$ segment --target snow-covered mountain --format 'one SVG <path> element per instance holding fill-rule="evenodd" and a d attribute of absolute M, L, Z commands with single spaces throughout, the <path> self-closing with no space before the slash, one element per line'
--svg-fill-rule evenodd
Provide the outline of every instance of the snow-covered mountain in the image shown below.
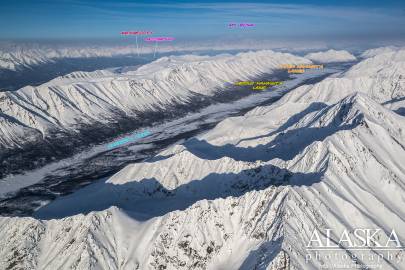
<path fill-rule="evenodd" d="M 305 59 L 306 58 L 319 63 L 324 63 L 343 62 L 347 62 L 356 61 L 356 57 L 344 50 L 337 51 L 337 50 L 330 49 L 330 50 L 322 52 L 308 53 L 310 54 L 305 55 Z"/>
<path fill-rule="evenodd" d="M 381 47 L 377 48 L 369 49 L 363 52 L 360 56 L 360 57 L 365 58 L 373 57 L 377 55 L 385 53 L 389 53 L 397 51 L 403 49 L 405 49 L 404 47 L 390 46 L 384 46 L 386 47 Z"/>
<path fill-rule="evenodd" d="M 273 105 L 281 108 L 279 110 L 286 109 L 291 110 L 291 102 L 293 102 L 294 106 L 298 106 L 297 111 L 302 108 L 301 104 L 306 104 L 314 102 L 320 102 L 328 104 L 332 104 L 337 102 L 347 96 L 357 92 L 363 92 L 377 102 L 390 109 L 399 113 L 404 113 L 405 103 L 405 50 L 400 50 L 394 52 L 384 53 L 365 59 L 352 67 L 347 71 L 339 75 L 327 78 L 320 82 L 315 84 L 302 86 L 287 94 L 277 103 Z M 249 112 L 251 114 L 263 114 L 275 108 L 266 106 L 265 108 L 257 108 Z"/>
<path fill-rule="evenodd" d="M 12 70 L 17 70 L 24 67 L 32 67 L 39 64 L 47 63 L 64 58 L 80 58 L 103 57 L 108 57 L 130 55 L 137 55 L 139 50 L 134 46 L 126 46 L 104 47 L 97 46 L 99 47 L 87 47 L 79 48 L 72 47 L 58 48 L 19 48 L 11 50 L 0 50 L 0 68 Z M 153 48 L 146 47 L 140 52 L 143 54 L 153 52 Z M 160 50 L 163 52 L 168 50 L 166 46 Z"/>
<path fill-rule="evenodd" d="M 36 65 L 53 62 L 62 59 L 104 57 L 136 56 L 140 55 L 151 54 L 155 52 L 155 44 L 150 44 L 140 43 L 138 49 L 134 40 L 131 45 L 111 46 L 89 46 L 55 46 L 38 45 L 33 47 L 29 46 L 16 45 L 2 47 L 0 43 L 0 69 L 6 69 L 16 71 L 22 68 L 32 68 Z M 171 42 L 164 44 L 159 44 L 157 53 L 197 51 L 216 50 L 263 50 L 275 48 L 284 49 L 288 51 L 304 51 L 310 49 L 325 49 L 326 45 L 310 44 L 312 45 L 292 43 L 293 44 L 278 43 L 273 40 L 268 42 L 264 40 L 259 43 L 251 40 L 238 40 L 238 42 L 198 42 Z"/>
<path fill-rule="evenodd" d="M 235 56 L 230 55 L 206 56 L 178 56 L 164 57 L 133 71 L 121 73 L 115 73 L 107 70 L 91 72 L 75 72 L 65 76 L 59 77 L 45 84 L 35 87 L 28 86 L 16 91 L 4 92 L 0 93 L 0 129 L 1 147 L 12 148 L 21 144 L 32 138 L 38 140 L 40 134 L 45 138 L 50 131 L 61 130 L 73 130 L 79 125 L 91 125 L 95 123 L 105 123 L 125 117 L 136 117 L 138 112 L 157 111 L 174 104 L 185 104 L 191 102 L 192 98 L 198 96 L 211 96 L 220 88 L 240 80 L 246 80 L 265 73 L 270 73 L 286 62 L 303 63 L 310 63 L 310 61 L 290 54 L 278 53 L 271 51 L 241 53 Z M 23 129 L 25 135 L 21 136 Z"/>
<path fill-rule="evenodd" d="M 398 88 L 395 80 L 405 75 L 402 65 L 402 53 L 398 52 L 394 55 L 377 55 L 358 64 L 336 78 L 328 78 L 317 84 L 298 87 L 270 106 L 257 108 L 243 116 L 224 120 L 208 133 L 171 147 L 145 162 L 129 165 L 109 179 L 87 187 L 74 194 L 61 198 L 39 210 L 35 218 L 23 217 L 0 217 L 0 268 L 45 269 L 281 269 L 320 269 L 335 264 L 364 269 L 371 265 L 378 265 L 380 269 L 404 269 L 404 251 L 393 251 L 393 256 L 377 261 L 378 247 L 367 247 L 362 250 L 350 250 L 347 241 L 335 251 L 325 251 L 317 258 L 314 251 L 305 249 L 314 229 L 332 231 L 330 237 L 336 244 L 343 229 L 351 231 L 357 228 L 380 228 L 383 232 L 378 240 L 386 239 L 394 229 L 400 242 L 405 244 L 405 132 L 405 118 L 391 110 L 389 102 L 403 95 L 403 88 Z M 386 68 L 377 69 L 371 64 L 386 64 Z"/>

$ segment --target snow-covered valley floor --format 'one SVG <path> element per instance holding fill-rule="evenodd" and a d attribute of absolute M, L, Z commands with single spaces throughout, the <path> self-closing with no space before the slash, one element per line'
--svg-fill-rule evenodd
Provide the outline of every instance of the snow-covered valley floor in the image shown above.
<path fill-rule="evenodd" d="M 106 147 L 111 142 L 106 142 L 84 150 L 70 158 L 55 162 L 35 170 L 27 171 L 22 174 L 10 175 L 0 180 L 0 198 L 3 197 L 0 203 L 0 215 L 30 215 L 37 209 L 47 204 L 57 198 L 72 192 L 115 173 L 128 164 L 141 161 L 155 154 L 170 145 L 180 143 L 186 139 L 212 128 L 219 122 L 230 116 L 242 115 L 247 111 L 257 106 L 270 104 L 292 89 L 302 84 L 311 83 L 322 80 L 326 76 L 348 69 L 348 65 L 329 65 L 329 68 L 321 70 L 312 70 L 300 75 L 295 75 L 276 90 L 270 88 L 263 92 L 258 92 L 229 103 L 216 103 L 194 113 L 190 113 L 183 117 L 155 126 L 147 126 L 122 134 L 119 138 L 146 129 L 150 130 L 152 135 L 141 140 L 111 150 Z M 262 80 L 276 80 L 274 76 L 270 76 Z M 253 92 L 248 88 L 244 90 Z M 115 138 L 110 141 L 118 140 Z"/>

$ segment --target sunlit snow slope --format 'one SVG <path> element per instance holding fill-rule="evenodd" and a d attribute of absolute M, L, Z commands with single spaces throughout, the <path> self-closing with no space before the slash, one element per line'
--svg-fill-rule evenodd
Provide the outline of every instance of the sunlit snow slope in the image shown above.
<path fill-rule="evenodd" d="M 243 116 L 224 120 L 208 133 L 172 147 L 145 162 L 129 165 L 106 181 L 89 186 L 74 194 L 61 198 L 39 210 L 36 218 L 0 218 L 0 268 L 52 269 L 318 269 L 332 263 L 352 265 L 350 257 L 306 260 L 307 254 L 315 255 L 305 248 L 314 229 L 322 230 L 328 228 L 332 230 L 331 238 L 336 241 L 339 232 L 356 228 L 379 228 L 386 232 L 395 230 L 401 243 L 405 243 L 405 118 L 392 110 L 388 102 L 397 97 L 403 97 L 402 90 L 395 87 L 398 78 L 405 75 L 405 70 L 398 68 L 403 64 L 402 51 L 395 54 L 381 54 L 365 60 L 337 78 L 330 78 L 316 84 L 297 88 L 271 106 L 257 108 Z M 351 252 L 344 242 L 339 254 L 358 255 L 357 266 L 364 269 L 374 263 L 368 257 L 380 251 L 369 248 Z M 393 260 L 379 260 L 380 269 L 404 269 L 403 251 L 397 251 Z M 387 87 L 378 92 L 377 82 Z M 373 63 L 386 66 L 382 69 L 375 69 Z"/>
<path fill-rule="evenodd" d="M 52 131 L 74 130 L 80 126 L 87 125 L 91 126 L 97 123 L 105 124 L 124 117 L 136 117 L 139 112 L 148 111 L 158 111 L 174 104 L 186 104 L 195 96 L 212 96 L 219 88 L 240 80 L 247 80 L 264 73 L 271 73 L 283 63 L 287 62 L 300 63 L 310 63 L 309 60 L 288 54 L 269 51 L 254 52 L 240 53 L 235 56 L 226 54 L 211 57 L 190 55 L 165 57 L 143 66 L 136 70 L 123 73 L 115 73 L 106 70 L 91 72 L 76 72 L 55 79 L 38 87 L 27 86 L 17 91 L 0 93 L 0 146 L 11 148 L 46 137 Z"/>
<path fill-rule="evenodd" d="M 356 61 L 356 57 L 344 50 L 339 51 L 331 49 L 327 51 L 321 52 L 310 53 L 305 56 L 305 58 L 307 58 L 313 61 L 321 63 L 343 62 L 345 62 Z"/>

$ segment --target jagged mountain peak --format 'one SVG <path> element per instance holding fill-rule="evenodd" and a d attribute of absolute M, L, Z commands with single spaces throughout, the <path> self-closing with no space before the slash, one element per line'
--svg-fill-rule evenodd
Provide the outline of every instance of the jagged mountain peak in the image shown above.
<path fill-rule="evenodd" d="M 46 136 L 50 132 L 70 131 L 79 125 L 88 125 L 105 124 L 115 119 L 125 116 L 135 117 L 138 112 L 155 111 L 177 104 L 188 104 L 192 98 L 204 96 L 208 97 L 214 95 L 218 89 L 239 80 L 251 78 L 267 72 L 272 73 L 284 59 L 297 63 L 311 63 L 305 58 L 269 51 L 257 52 L 241 53 L 236 56 L 228 55 L 206 56 L 193 56 L 172 57 L 176 60 L 169 63 L 168 58 L 145 65 L 133 71 L 129 71 L 118 74 L 110 71 L 97 71 L 88 73 L 78 72 L 51 81 L 36 87 L 26 87 L 13 92 L 0 93 L 0 110 L 9 117 L 31 128 L 38 130 Z M 9 141 L 10 146 L 16 146 L 13 141 Z"/>
<path fill-rule="evenodd" d="M 326 261 L 314 259 L 315 255 L 305 248 L 313 230 L 332 229 L 331 238 L 337 243 L 341 229 L 368 228 L 380 228 L 384 231 L 395 229 L 401 241 L 405 240 L 403 196 L 405 189 L 405 152 L 404 119 L 371 94 L 368 84 L 361 84 L 362 90 L 352 87 L 343 93 L 335 92 L 340 81 L 350 81 L 350 78 L 333 78 L 317 84 L 297 88 L 274 104 L 261 108 L 242 116 L 227 119 L 208 132 L 171 147 L 152 158 L 128 166 L 107 180 L 88 186 L 73 194 L 61 198 L 39 209 L 36 214 L 41 220 L 30 218 L 0 218 L 1 254 L 5 259 L 1 265 L 5 268 L 13 266 L 46 269 L 243 269 L 321 269 Z M 358 260 L 357 264 L 364 268 L 371 263 L 367 257 L 377 252 L 371 247 L 363 251 L 351 250 L 344 242 L 339 248 L 339 252 L 359 255 L 364 252 L 367 256 Z M 380 261 L 382 269 L 401 269 L 402 261 Z M 331 263 L 351 264 L 353 260 L 349 257 Z M 312 254 L 312 260 L 306 261 L 307 253 Z M 326 93 L 321 100 L 316 99 L 320 93 Z M 342 90 L 351 84 L 341 84 Z"/>

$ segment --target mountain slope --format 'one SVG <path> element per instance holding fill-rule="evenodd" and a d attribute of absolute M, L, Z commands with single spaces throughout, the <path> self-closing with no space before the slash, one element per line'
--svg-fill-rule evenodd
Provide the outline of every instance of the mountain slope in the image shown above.
<path fill-rule="evenodd" d="M 349 269 L 366 268 L 376 264 L 382 269 L 403 269 L 403 251 L 395 251 L 392 259 L 377 260 L 372 255 L 387 253 L 371 246 L 361 250 L 352 250 L 346 241 L 335 251 L 321 251 L 320 259 L 306 247 L 313 231 L 332 229 L 330 237 L 336 244 L 343 229 L 351 231 L 357 228 L 379 228 L 383 231 L 378 240 L 386 240 L 390 231 L 394 229 L 401 244 L 405 242 L 405 118 L 382 105 L 380 98 L 368 90 L 347 89 L 344 93 L 323 100 L 299 99 L 303 87 L 298 87 L 273 105 L 254 110 L 246 115 L 227 119 L 205 134 L 174 146 L 143 162 L 129 165 L 110 178 L 59 199 L 37 211 L 36 218 L 18 217 L 0 219 L 0 264 L 0 268 L 69 269 L 297 269 L 318 269 L 345 264 Z M 329 91 L 322 82 L 307 88 L 305 94 L 316 97 L 321 90 Z M 354 254 L 357 258 L 355 263 L 351 258 Z"/>
<path fill-rule="evenodd" d="M 271 110 L 276 111 L 281 113 L 288 108 L 291 113 L 299 112 L 306 109 L 311 103 L 313 107 L 318 103 L 332 104 L 337 102 L 343 98 L 354 93 L 359 92 L 365 93 L 374 100 L 388 108 L 401 114 L 401 108 L 405 108 L 405 50 L 401 50 L 396 52 L 384 53 L 361 61 L 342 74 L 327 78 L 319 83 L 301 86 L 282 97 L 281 100 L 272 106 L 261 108 L 259 107 L 249 112 L 249 114 L 264 114 Z"/>
<path fill-rule="evenodd" d="M 366 50 L 359 56 L 363 58 L 368 58 L 373 57 L 380 54 L 394 52 L 404 48 L 399 47 L 395 46 L 388 46 L 384 47 L 380 47 Z"/>
<path fill-rule="evenodd" d="M 323 63 L 343 62 L 347 62 L 356 61 L 356 57 L 344 50 L 339 51 L 331 49 L 327 51 L 321 52 L 310 53 L 304 56 L 306 58 L 316 62 Z"/>
<path fill-rule="evenodd" d="M 283 128 L 256 116 L 239 117 L 222 123 L 205 136 L 174 147 L 162 153 L 160 159 L 128 166 L 96 189 L 88 189 L 49 205 L 38 213 L 44 217 L 59 214 L 69 216 L 70 212 L 109 209 L 99 212 L 40 222 L 27 218 L 2 218 L 4 242 L 34 255 L 39 246 L 47 246 L 39 254 L 26 257 L 26 263 L 42 269 L 68 268 L 81 269 L 173 269 L 220 269 L 224 267 L 247 269 L 264 269 L 273 265 L 275 270 L 289 264 L 290 269 L 319 269 L 321 262 L 315 261 L 305 263 L 305 246 L 312 229 L 326 227 L 337 231 L 342 228 L 378 226 L 387 230 L 394 228 L 401 240 L 405 240 L 403 201 L 405 170 L 405 135 L 402 130 L 405 125 L 403 118 L 379 105 L 363 94 L 355 94 L 335 104 L 313 112 Z M 12 238 L 15 223 L 22 220 L 35 228 L 35 235 L 23 234 L 16 240 Z M 400 269 L 398 262 L 382 263 L 384 269 Z M 11 255 L 4 255 L 10 264 L 16 261 Z M 252 139 L 252 135 L 260 133 L 265 134 Z M 240 122 L 249 123 L 241 129 Z M 108 207 L 115 204 L 122 209 Z M 364 259 L 360 264 L 370 264 Z M 227 136 L 228 131 L 235 136 Z"/>
<path fill-rule="evenodd" d="M 282 63 L 286 61 L 309 64 L 308 60 L 288 54 L 278 53 L 270 51 L 257 52 L 241 53 L 236 56 L 224 55 L 210 57 L 206 56 L 179 56 L 165 57 L 136 70 L 118 74 L 107 71 L 85 72 L 76 72 L 56 79 L 37 87 L 27 86 L 17 91 L 0 93 L 0 109 L 2 113 L 1 117 L 6 117 L 13 120 L 16 124 L 37 130 L 46 136 L 53 131 L 75 130 L 80 126 L 99 123 L 104 124 L 127 117 L 136 117 L 141 112 L 162 110 L 170 105 L 179 104 L 187 104 L 193 101 L 195 97 L 204 96 L 212 96 L 219 88 L 237 81 L 251 78 L 267 72 L 271 73 Z M 4 135 L 7 131 L 0 125 L 0 133 L 6 142 L 1 145 L 9 149 L 16 146 L 15 141 Z M 12 137 L 18 137 L 17 133 Z"/>
<path fill-rule="evenodd" d="M 140 55 L 144 58 L 146 54 L 152 55 L 155 51 L 154 44 L 146 43 L 140 44 L 139 49 L 134 45 L 133 41 L 124 45 L 109 45 L 93 45 L 71 46 L 67 44 L 40 44 L 27 45 L 21 44 L 0 44 L 0 69 L 6 69 L 19 72 L 18 71 L 25 68 L 35 68 L 36 65 L 55 62 L 59 60 L 80 58 L 129 57 L 127 56 L 135 57 Z M 183 52 L 210 51 L 249 50 L 264 50 L 274 48 L 279 48 L 284 51 L 292 52 L 297 51 L 306 51 L 316 49 L 323 49 L 326 45 L 319 45 L 312 43 L 309 45 L 292 43 L 288 44 L 284 43 L 277 43 L 273 40 L 263 40 L 259 43 L 254 40 L 247 39 L 236 42 L 230 44 L 222 41 L 212 42 L 179 42 L 177 41 L 160 44 L 156 53 Z"/>

